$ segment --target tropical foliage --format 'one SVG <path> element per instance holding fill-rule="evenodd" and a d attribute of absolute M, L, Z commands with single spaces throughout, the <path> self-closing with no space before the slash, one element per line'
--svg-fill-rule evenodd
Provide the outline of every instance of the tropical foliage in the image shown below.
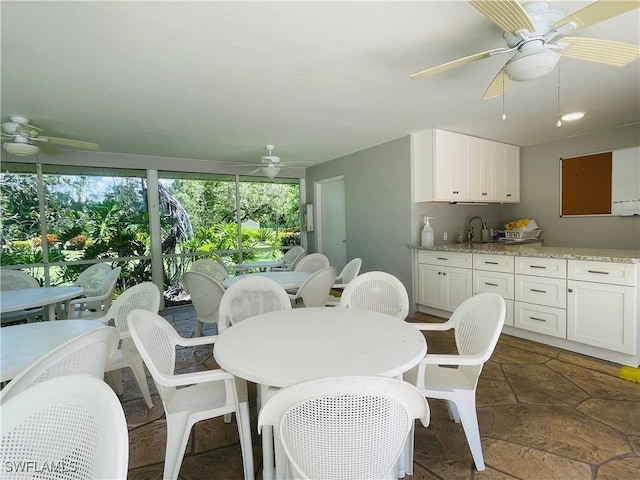
<path fill-rule="evenodd" d="M 44 262 L 36 174 L 1 173 L 0 178 L 0 212 L 2 219 L 0 261 L 2 265 L 37 264 L 96 259 L 104 259 L 123 268 L 122 278 L 125 282 L 121 287 L 151 279 L 149 220 L 146 201 L 146 179 L 138 177 L 103 177 L 87 175 L 43 175 L 48 262 Z M 299 244 L 299 189 L 297 184 L 285 184 L 254 182 L 240 182 L 237 197 L 235 178 L 228 180 L 162 180 L 160 187 L 162 250 L 164 254 L 195 252 L 227 252 L 227 261 L 238 262 L 241 253 L 244 261 L 260 258 L 274 258 L 280 256 L 279 246 Z M 77 264 L 58 267 L 52 278 L 53 284 L 73 281 L 86 265 Z M 181 256 L 165 263 L 165 280 L 167 285 L 174 283 L 186 266 Z M 148 257 L 129 261 L 117 260 L 123 257 Z M 238 216 L 242 226 L 238 228 Z M 236 198 L 241 199 L 236 207 Z"/>

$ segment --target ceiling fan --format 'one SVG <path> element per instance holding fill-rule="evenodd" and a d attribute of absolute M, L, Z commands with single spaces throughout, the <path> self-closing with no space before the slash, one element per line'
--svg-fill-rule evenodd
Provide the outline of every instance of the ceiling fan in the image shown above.
<path fill-rule="evenodd" d="M 260 167 L 248 173 L 252 174 L 257 173 L 262 170 L 266 177 L 271 179 L 275 178 L 283 167 L 294 168 L 303 168 L 302 165 L 312 165 L 312 162 L 306 161 L 299 161 L 289 162 L 286 164 L 282 162 L 279 156 L 273 155 L 273 150 L 275 149 L 275 145 L 266 145 L 265 147 L 269 155 L 261 156 L 261 163 L 257 164 L 242 165 L 245 166 L 258 166 Z"/>
<path fill-rule="evenodd" d="M 515 0 L 470 0 L 469 3 L 502 29 L 507 48 L 498 48 L 478 53 L 433 67 L 411 75 L 410 79 L 419 79 L 498 54 L 517 52 L 506 63 L 493 80 L 483 96 L 484 100 L 501 96 L 512 81 L 529 81 L 549 74 L 555 67 L 561 57 L 566 57 L 620 67 L 625 66 L 640 56 L 640 46 L 636 45 L 599 39 L 579 37 L 566 37 L 568 33 L 585 28 L 640 7 L 640 2 L 636 0 L 628 1 L 599 0 L 580 10 L 566 16 L 561 12 L 549 8 L 549 3 L 545 1 L 536 1 L 525 3 L 523 7 Z"/>
<path fill-rule="evenodd" d="M 29 124 L 29 118 L 21 115 L 12 115 L 9 122 L 2 123 L 2 130 L 1 134 L 3 142 L 3 148 L 10 154 L 18 156 L 29 156 L 36 155 L 41 149 L 46 152 L 52 154 L 59 153 L 53 145 L 59 145 L 91 150 L 99 150 L 99 145 L 95 143 L 63 138 L 41 135 L 44 129 Z"/>

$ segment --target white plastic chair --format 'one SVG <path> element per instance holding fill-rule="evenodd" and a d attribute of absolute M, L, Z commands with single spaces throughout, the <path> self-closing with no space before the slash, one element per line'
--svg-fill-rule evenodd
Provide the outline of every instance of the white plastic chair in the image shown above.
<path fill-rule="evenodd" d="M 1 427 L 0 457 L 3 465 L 3 478 L 43 478 L 65 480 L 126 479 L 128 471 L 129 441 L 125 416 L 119 400 L 112 390 L 102 380 L 86 375 L 68 375 L 50 379 L 28 389 L 8 400 L 0 406 L 2 420 Z M 20 465 L 32 465 L 32 470 L 26 469 L 22 473 L 14 469 L 11 474 L 7 467 Z M 42 470 L 47 467 L 53 468 L 38 475 L 35 468 Z"/>
<path fill-rule="evenodd" d="M 176 346 L 195 346 L 213 343 L 215 337 L 203 337 L 187 339 L 180 337 L 173 327 L 161 316 L 144 310 L 134 310 L 128 315 L 129 328 L 133 339 L 153 378 L 161 397 L 166 415 L 167 437 L 163 479 L 177 479 L 192 426 L 197 422 L 235 412 L 242 453 L 245 479 L 250 480 L 254 478 L 253 459 L 246 382 L 220 369 L 180 374 L 175 374 Z M 208 477 L 216 477 L 210 473 Z"/>
<path fill-rule="evenodd" d="M 373 271 L 359 275 L 347 284 L 340 298 L 337 308 L 351 308 L 374 311 L 387 314 L 405 320 L 409 311 L 409 299 L 407 291 L 403 284 L 394 276 L 385 272 Z"/>
<path fill-rule="evenodd" d="M 74 285 L 85 289 L 85 297 L 91 297 L 100 294 L 100 289 L 108 273 L 112 271 L 112 267 L 106 263 L 97 263 L 91 265 L 80 273 L 75 282 Z M 95 308 L 93 305 L 88 308 Z"/>
<path fill-rule="evenodd" d="M 458 354 L 427 354 L 420 364 L 405 374 L 404 379 L 414 384 L 426 397 L 446 400 L 451 418 L 457 423 L 461 421 L 477 471 L 485 470 L 476 411 L 476 388 L 484 363 L 489 360 L 497 343 L 504 324 L 506 313 L 505 301 L 500 295 L 493 293 L 482 293 L 468 299 L 456 308 L 449 320 L 444 323 L 411 323 L 421 330 L 428 331 L 442 331 L 454 328 Z M 455 369 L 446 367 L 457 366 Z"/>
<path fill-rule="evenodd" d="M 401 380 L 383 377 L 359 376 L 347 376 L 306 381 L 281 389 L 268 399 L 258 415 L 258 432 L 265 426 L 272 426 L 275 441 L 276 469 L 278 479 L 288 477 L 310 479 L 395 479 L 394 468 L 405 447 L 411 448 L 413 444 L 413 429 L 415 419 L 419 419 L 427 427 L 430 420 L 430 409 L 424 396 L 412 385 Z"/>
<path fill-rule="evenodd" d="M 101 327 L 82 334 L 68 341 L 49 352 L 45 353 L 14 377 L 0 392 L 0 404 L 19 394 L 23 391 L 51 378 L 65 375 L 78 374 L 84 374 L 91 375 L 102 380 L 105 372 L 105 367 L 116 351 L 119 337 L 116 329 L 112 327 Z"/>
<path fill-rule="evenodd" d="M 340 273 L 336 278 L 334 284 L 330 290 L 330 294 L 326 303 L 327 306 L 334 306 L 338 304 L 343 291 L 347 284 L 357 277 L 360 271 L 362 264 L 362 258 L 354 258 L 344 266 Z"/>
<path fill-rule="evenodd" d="M 323 268 L 329 267 L 330 265 L 329 259 L 323 254 L 319 253 L 313 253 L 304 256 L 297 262 L 293 270 L 299 272 L 304 272 L 313 273 Z"/>
<path fill-rule="evenodd" d="M 160 306 L 162 294 L 157 286 L 151 282 L 144 282 L 128 289 L 118 296 L 109 309 L 106 315 L 98 320 L 106 324 L 114 324 L 118 331 L 121 341 L 120 346 L 106 366 L 106 371 L 116 391 L 121 394 L 123 392 L 120 370 L 124 368 L 130 368 L 146 403 L 150 410 L 153 406 L 142 359 L 130 336 L 127 320 L 127 316 L 130 311 L 137 309 L 143 309 L 154 313 L 158 313 Z"/>
<path fill-rule="evenodd" d="M 218 311 L 222 297 L 225 291 L 224 287 L 213 278 L 206 274 L 194 271 L 190 271 L 183 274 L 182 279 L 182 283 L 185 289 L 190 295 L 197 317 L 197 325 L 195 334 L 196 338 L 202 335 L 202 330 L 205 323 L 210 323 L 214 324 L 218 323 Z"/>
<path fill-rule="evenodd" d="M 18 270 L 2 269 L 0 272 L 0 291 L 6 291 L 40 287 L 38 280 L 30 274 Z M 11 312 L 3 313 L 0 317 L 0 323 L 11 322 L 25 319 L 30 322 L 34 321 L 37 315 L 42 315 L 43 307 L 32 308 Z"/>
<path fill-rule="evenodd" d="M 211 277 L 219 283 L 222 283 L 228 276 L 228 270 L 218 261 L 207 258 L 202 258 L 195 261 L 191 266 L 190 271 L 202 273 Z"/>
<path fill-rule="evenodd" d="M 290 294 L 289 297 L 293 307 L 322 307 L 326 305 L 327 297 L 336 277 L 336 269 L 333 267 L 326 267 L 312 274 L 300 285 L 295 294 Z"/>
<path fill-rule="evenodd" d="M 117 267 L 107 273 L 99 287 L 91 290 L 88 295 L 85 292 L 85 296 L 71 301 L 71 308 L 75 308 L 74 318 L 91 319 L 95 319 L 103 316 L 107 311 L 111 305 L 113 298 L 117 282 L 121 271 L 121 267 Z"/>
<path fill-rule="evenodd" d="M 283 259 L 284 265 L 271 268 L 271 271 L 290 271 L 294 268 L 296 263 L 304 256 L 306 255 L 306 250 L 301 246 L 294 246 L 285 252 Z"/>
<path fill-rule="evenodd" d="M 251 317 L 264 313 L 287 309 L 291 309 L 291 301 L 285 289 L 275 281 L 267 277 L 255 276 L 247 276 L 233 283 L 224 293 L 220 302 L 218 328 L 220 334 L 227 328 L 234 324 Z"/>

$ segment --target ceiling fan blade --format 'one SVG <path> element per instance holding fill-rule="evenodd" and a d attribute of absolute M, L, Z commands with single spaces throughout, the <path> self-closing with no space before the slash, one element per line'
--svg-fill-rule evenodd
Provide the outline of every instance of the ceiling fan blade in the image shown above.
<path fill-rule="evenodd" d="M 262 171 L 263 167 L 259 167 L 261 168 L 258 168 L 248 173 L 250 174 L 254 174 L 259 172 Z"/>
<path fill-rule="evenodd" d="M 485 100 L 497 97 L 502 96 L 512 82 L 506 74 L 505 72 L 505 68 L 503 67 L 494 78 L 489 86 L 485 92 L 482 100 Z"/>
<path fill-rule="evenodd" d="M 569 23 L 575 24 L 577 29 L 582 29 L 640 7 L 640 3 L 636 0 L 630 1 L 620 1 L 600 0 L 591 4 L 586 7 L 568 15 L 553 26 L 555 30 Z"/>
<path fill-rule="evenodd" d="M 515 0 L 502 0 L 498 1 L 492 0 L 470 0 L 469 3 L 497 25 L 504 31 L 514 36 L 518 30 L 528 30 L 528 32 L 533 33 L 535 29 L 527 13 L 519 3 Z"/>
<path fill-rule="evenodd" d="M 30 137 L 34 137 L 38 136 L 42 129 L 25 123 L 19 123 L 16 127 L 15 134 L 24 135 Z"/>
<path fill-rule="evenodd" d="M 495 54 L 507 51 L 507 49 L 502 48 L 498 48 L 479 53 L 462 58 L 434 67 L 422 71 L 409 76 L 410 79 L 418 79 L 445 71 L 477 60 L 483 59 Z"/>
<path fill-rule="evenodd" d="M 557 44 L 560 46 L 567 45 L 559 54 L 561 56 L 613 66 L 621 67 L 626 65 L 640 57 L 640 46 L 632 44 L 618 42 L 592 38 L 572 37 L 565 37 Z"/>
<path fill-rule="evenodd" d="M 46 142 L 38 142 L 37 146 L 45 153 L 49 154 L 50 155 L 57 155 L 61 153 L 60 149 L 57 148 L 53 145 L 49 144 Z"/>
<path fill-rule="evenodd" d="M 99 150 L 99 145 L 95 143 L 56 137 L 44 136 L 42 137 L 37 137 L 36 139 L 54 144 L 67 146 L 85 149 L 92 150 Z"/>

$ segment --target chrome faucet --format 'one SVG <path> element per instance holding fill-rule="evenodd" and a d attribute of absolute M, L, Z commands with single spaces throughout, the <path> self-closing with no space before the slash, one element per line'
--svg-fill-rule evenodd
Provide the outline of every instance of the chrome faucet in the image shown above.
<path fill-rule="evenodd" d="M 474 233 L 472 225 L 473 220 L 481 220 L 482 230 L 488 230 L 487 224 L 483 218 L 479 216 L 473 216 L 468 220 L 466 225 L 467 239 L 468 242 L 471 242 L 474 237 Z"/>

